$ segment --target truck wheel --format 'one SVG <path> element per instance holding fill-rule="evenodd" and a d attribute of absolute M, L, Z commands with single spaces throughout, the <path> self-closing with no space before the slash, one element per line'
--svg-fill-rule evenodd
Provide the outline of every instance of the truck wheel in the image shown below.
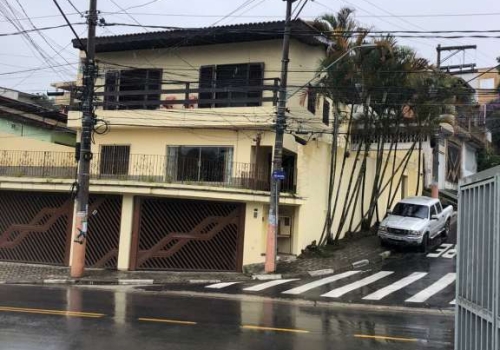
<path fill-rule="evenodd" d="M 430 234 L 426 233 L 423 238 L 420 248 L 420 251 L 424 253 L 428 253 L 429 249 L 429 235 Z"/>
<path fill-rule="evenodd" d="M 388 242 L 382 239 L 380 239 L 380 243 L 381 247 L 386 248 L 390 247 L 389 246 Z"/>
<path fill-rule="evenodd" d="M 442 238 L 447 238 L 449 235 L 451 227 L 451 221 L 449 218 L 446 222 L 443 232 L 442 236 L 444 237 Z"/>

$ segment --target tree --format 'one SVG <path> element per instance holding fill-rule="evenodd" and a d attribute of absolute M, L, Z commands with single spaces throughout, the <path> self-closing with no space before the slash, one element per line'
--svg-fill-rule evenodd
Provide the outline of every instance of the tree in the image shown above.
<path fill-rule="evenodd" d="M 353 226 L 353 208 L 357 208 L 359 197 L 364 198 L 366 193 L 371 193 L 370 204 L 366 209 L 362 199 L 360 205 L 365 226 L 371 226 L 374 219 L 380 221 L 378 203 L 382 194 L 388 192 L 390 206 L 397 193 L 391 193 L 394 184 L 399 186 L 403 176 L 397 177 L 407 166 L 413 151 L 418 150 L 419 169 L 422 162 L 422 140 L 435 132 L 443 120 L 441 115 L 454 112 L 452 106 L 459 99 L 464 100 L 467 95 L 465 87 L 460 85 L 459 80 L 434 69 L 427 60 L 418 57 L 412 49 L 398 45 L 394 37 L 388 35 L 373 39 L 367 39 L 369 30 L 359 25 L 352 17 L 354 10 L 345 7 L 335 15 L 325 15 L 317 19 L 313 25 L 324 33 L 328 33 L 330 44 L 325 58 L 317 69 L 324 74 L 315 88 L 333 101 L 334 124 L 330 173 L 329 206 L 322 237 L 320 243 L 337 241 L 346 226 L 350 232 L 359 228 Z M 360 159 L 359 165 L 356 161 L 349 169 L 345 169 L 349 152 L 345 151 L 337 177 L 337 153 L 338 123 L 347 121 L 345 144 L 356 143 L 354 159 Z M 397 165 L 398 138 L 401 130 L 412 130 L 415 136 L 414 142 L 401 161 Z M 367 158 L 375 155 L 375 178 L 369 184 L 366 180 Z M 339 225 L 333 233 L 332 225 L 334 215 L 339 215 Z M 340 188 L 344 183 L 346 187 L 342 206 L 340 200 Z M 351 49 L 362 44 L 371 44 L 373 48 Z M 344 55 L 343 59 L 331 65 Z M 390 174 L 388 183 L 386 174 Z"/>

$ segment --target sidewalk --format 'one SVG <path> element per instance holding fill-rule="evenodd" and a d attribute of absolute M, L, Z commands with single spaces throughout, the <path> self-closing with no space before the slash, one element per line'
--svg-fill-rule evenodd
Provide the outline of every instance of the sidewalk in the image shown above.
<path fill-rule="evenodd" d="M 302 256 L 293 261 L 279 261 L 276 275 L 265 275 L 263 263 L 245 267 L 245 273 L 221 272 L 183 272 L 161 271 L 119 271 L 96 269 L 86 269 L 84 278 L 72 280 L 69 276 L 69 268 L 43 265 L 0 262 L 0 284 L 62 284 L 97 285 L 137 285 L 183 283 L 215 283 L 227 281 L 241 281 L 253 279 L 273 279 L 293 277 L 316 276 L 358 268 L 371 264 L 376 264 L 389 256 L 390 252 L 382 249 L 376 236 L 365 237 L 341 241 L 339 245 L 305 252 Z"/>
<path fill-rule="evenodd" d="M 66 284 L 89 285 L 140 285 L 157 284 L 180 283 L 216 283 L 224 281 L 231 281 L 248 280 L 252 278 L 241 273 L 223 272 L 196 272 L 148 271 L 122 271 L 95 269 L 86 269 L 84 278 L 78 279 L 71 279 L 69 276 L 69 268 L 43 265 L 14 263 L 0 262 L 0 284 Z"/>

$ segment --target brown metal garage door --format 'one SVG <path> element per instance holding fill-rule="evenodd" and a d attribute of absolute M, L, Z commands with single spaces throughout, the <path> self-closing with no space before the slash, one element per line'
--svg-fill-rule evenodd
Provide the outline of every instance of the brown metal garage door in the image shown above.
<path fill-rule="evenodd" d="M 60 265 L 69 265 L 73 208 L 74 201 L 68 193 L 29 192 L 11 191 L 0 191 L 0 261 L 5 261 Z M 90 199 L 89 212 L 89 229 L 86 254 L 86 266 L 98 268 L 116 268 L 119 242 L 121 210 L 121 196 L 114 196 L 92 195 Z"/>
<path fill-rule="evenodd" d="M 136 213 L 134 220 L 134 245 L 131 268 L 146 270 L 187 270 L 210 271 L 241 271 L 244 213 L 244 205 L 236 203 L 152 198 L 137 198 L 135 207 Z"/>
<path fill-rule="evenodd" d="M 69 256 L 69 247 L 71 236 L 71 230 L 73 201 L 69 194 L 33 192 L 0 191 L 0 260 L 7 261 L 37 263 L 57 265 L 67 265 Z"/>
<path fill-rule="evenodd" d="M 89 228 L 86 251 L 86 267 L 116 269 L 117 265 L 119 243 L 122 199 L 122 196 L 102 195 L 96 196 L 91 194 L 89 205 Z"/>

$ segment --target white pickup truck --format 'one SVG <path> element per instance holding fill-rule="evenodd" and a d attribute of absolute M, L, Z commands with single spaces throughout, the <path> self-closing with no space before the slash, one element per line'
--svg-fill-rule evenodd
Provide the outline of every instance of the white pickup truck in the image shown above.
<path fill-rule="evenodd" d="M 426 252 L 429 248 L 429 243 L 440 234 L 445 238 L 448 236 L 454 207 L 450 206 L 443 208 L 439 200 L 435 198 L 421 196 L 404 199 L 397 203 L 393 210 L 389 212 L 387 216 L 379 225 L 378 234 L 383 245 L 412 245 L 420 246 L 422 251 Z"/>

